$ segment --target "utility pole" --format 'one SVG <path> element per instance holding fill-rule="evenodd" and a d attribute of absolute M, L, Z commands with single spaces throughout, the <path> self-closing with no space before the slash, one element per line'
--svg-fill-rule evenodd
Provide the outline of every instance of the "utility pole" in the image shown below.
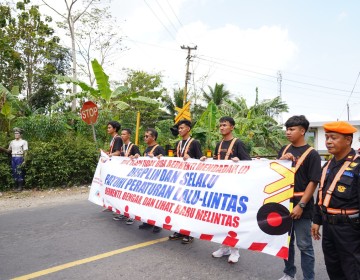
<path fill-rule="evenodd" d="M 190 78 L 191 73 L 189 71 L 189 67 L 191 56 L 191 50 L 196 50 L 197 48 L 197 46 L 192 47 L 186 46 L 185 48 L 184 44 L 182 47 L 181 45 L 181 49 L 186 49 L 188 50 L 187 61 L 186 71 L 185 78 L 185 84 L 184 91 L 183 102 L 183 106 L 185 106 L 186 102 L 187 94 L 187 90 L 188 82 Z"/>

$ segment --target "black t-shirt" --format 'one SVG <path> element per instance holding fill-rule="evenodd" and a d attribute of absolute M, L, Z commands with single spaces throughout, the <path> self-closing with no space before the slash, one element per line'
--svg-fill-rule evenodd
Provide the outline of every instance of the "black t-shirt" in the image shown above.
<path fill-rule="evenodd" d="M 190 144 L 189 148 L 187 152 L 190 158 L 199 159 L 202 157 L 201 145 L 200 142 L 195 139 L 193 139 L 193 140 Z M 183 157 L 186 149 L 188 148 L 185 146 L 189 145 L 189 142 L 186 145 L 186 141 L 188 140 L 181 140 L 176 143 L 176 148 L 175 152 L 177 153 L 178 149 L 178 146 L 179 148 L 180 157 Z M 181 141 L 180 148 L 179 145 L 179 144 Z M 190 137 L 190 139 L 189 141 L 192 139 Z"/>
<path fill-rule="evenodd" d="M 124 144 L 122 147 L 121 154 L 121 156 L 125 156 L 125 152 L 126 152 L 128 148 L 129 150 L 128 151 L 128 156 L 134 156 L 135 154 L 139 154 L 139 155 L 141 154 L 138 146 L 132 143 L 130 143 L 127 145 Z M 129 149 L 128 147 L 130 145 Z"/>
<path fill-rule="evenodd" d="M 238 139 L 236 139 L 229 156 L 228 159 L 233 159 L 231 158 L 237 157 L 241 160 L 251 160 L 251 158 L 247 152 L 246 153 L 245 147 L 242 141 Z M 228 149 L 232 141 L 233 140 L 228 140 L 230 141 L 222 141 L 221 149 L 220 154 L 220 159 L 225 159 Z M 214 155 L 214 159 L 218 159 L 219 147 L 221 142 L 218 142 L 216 146 Z"/>
<path fill-rule="evenodd" d="M 343 173 L 336 185 L 331 197 L 328 207 L 336 209 L 360 209 L 360 181 L 359 177 L 360 169 L 360 159 L 359 157 L 353 161 L 349 166 Z M 350 152 L 343 160 L 336 161 L 334 157 L 330 163 L 327 171 L 324 183 L 324 187 L 322 191 L 322 198 L 324 202 L 324 200 L 326 193 L 334 179 L 336 175 L 343 165 L 346 160 L 352 160 L 356 153 L 352 148 Z M 325 210 L 326 209 L 321 209 L 319 205 L 318 206 L 319 197 L 317 197 L 317 203 L 315 209 L 314 223 L 318 224 L 322 224 L 321 210 Z M 326 163 L 323 168 L 328 164 Z"/>
<path fill-rule="evenodd" d="M 164 148 L 159 145 L 160 146 L 158 146 L 154 149 L 153 154 L 155 156 L 157 156 L 161 154 L 164 156 L 166 156 L 166 152 L 165 152 Z M 144 154 L 144 156 L 148 156 L 148 153 L 152 150 L 155 145 L 151 146 L 149 146 L 145 149 Z"/>
<path fill-rule="evenodd" d="M 297 171 L 295 175 L 294 192 L 304 192 L 307 186 L 311 181 L 317 183 L 320 181 L 321 175 L 321 159 L 317 151 L 312 150 L 307 156 Z M 293 164 L 294 167 L 297 161 L 301 156 L 310 146 L 307 144 L 300 147 L 295 147 L 292 145 L 287 149 L 286 153 L 291 153 L 297 159 Z M 314 201 L 313 196 L 307 204 L 303 211 L 302 217 L 312 219 L 314 210 Z M 300 202 L 301 198 L 297 196 L 293 198 L 294 206 L 295 206 Z M 283 146 L 280 150 L 278 154 L 278 158 L 280 158 L 286 146 Z"/>
<path fill-rule="evenodd" d="M 121 151 L 121 148 L 123 144 L 123 142 L 120 136 L 116 135 L 113 143 L 110 143 L 110 149 L 111 149 L 110 153 L 113 153 L 117 151 Z"/>

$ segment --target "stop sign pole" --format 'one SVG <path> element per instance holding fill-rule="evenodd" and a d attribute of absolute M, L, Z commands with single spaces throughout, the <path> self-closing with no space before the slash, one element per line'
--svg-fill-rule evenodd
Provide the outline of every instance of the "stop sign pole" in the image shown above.
<path fill-rule="evenodd" d="M 98 150 L 96 136 L 94 125 L 96 122 L 98 118 L 98 109 L 97 105 L 93 102 L 92 101 L 88 101 L 84 103 L 80 111 L 81 117 L 83 121 L 92 126 L 93 136 L 94 140 L 96 144 L 96 147 Z"/>

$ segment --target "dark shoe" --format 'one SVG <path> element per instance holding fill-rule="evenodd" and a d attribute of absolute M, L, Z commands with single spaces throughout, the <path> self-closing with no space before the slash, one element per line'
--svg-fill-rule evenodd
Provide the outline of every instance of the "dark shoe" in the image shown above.
<path fill-rule="evenodd" d="M 186 236 L 177 232 L 174 232 L 173 234 L 169 236 L 169 240 L 179 240 L 184 238 Z"/>
<path fill-rule="evenodd" d="M 126 222 L 127 225 L 132 225 L 134 223 L 134 219 L 130 218 L 128 218 Z"/>
<path fill-rule="evenodd" d="M 152 227 L 153 226 L 147 223 L 142 223 L 144 224 L 139 225 L 139 229 L 147 229 Z"/>
<path fill-rule="evenodd" d="M 117 215 L 119 216 L 115 216 L 114 215 L 113 220 L 118 221 L 127 219 L 127 217 L 123 215 Z"/>
<path fill-rule="evenodd" d="M 184 238 L 182 240 L 182 244 L 188 244 L 193 242 L 194 238 L 190 236 L 184 236 Z"/>
<path fill-rule="evenodd" d="M 161 231 L 162 228 L 155 226 L 153 228 L 153 233 L 157 233 Z"/>

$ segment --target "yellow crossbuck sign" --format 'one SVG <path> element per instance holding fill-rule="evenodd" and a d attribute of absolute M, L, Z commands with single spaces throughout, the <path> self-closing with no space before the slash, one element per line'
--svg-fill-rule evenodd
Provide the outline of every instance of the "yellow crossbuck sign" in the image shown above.
<path fill-rule="evenodd" d="M 175 120 L 175 123 L 177 123 L 182 119 L 186 119 L 191 121 L 190 106 L 191 101 L 188 101 L 183 108 L 175 107 L 175 109 L 178 113 L 174 120 Z"/>

